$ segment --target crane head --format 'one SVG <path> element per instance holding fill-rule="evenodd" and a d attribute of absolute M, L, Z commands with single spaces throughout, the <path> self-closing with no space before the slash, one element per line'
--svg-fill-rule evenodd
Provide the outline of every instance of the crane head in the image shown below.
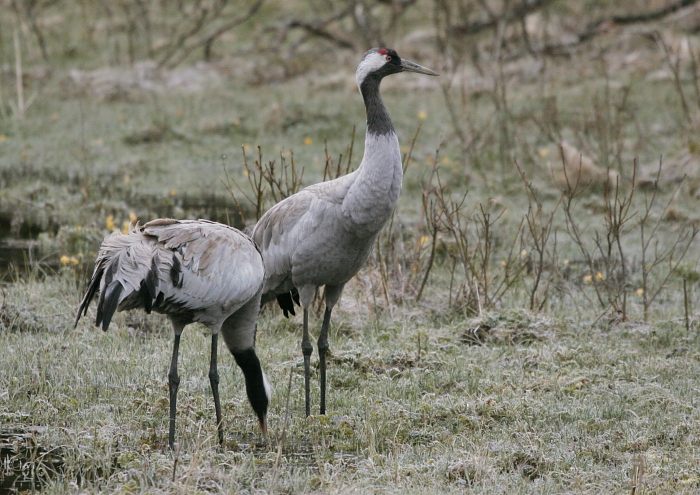
<path fill-rule="evenodd" d="M 395 50 L 383 48 L 373 48 L 365 53 L 357 67 L 356 74 L 357 82 L 359 87 L 369 77 L 375 77 L 380 79 L 388 75 L 403 72 L 412 72 L 434 76 L 438 76 L 439 74 L 427 68 L 410 61 L 402 59 Z"/>

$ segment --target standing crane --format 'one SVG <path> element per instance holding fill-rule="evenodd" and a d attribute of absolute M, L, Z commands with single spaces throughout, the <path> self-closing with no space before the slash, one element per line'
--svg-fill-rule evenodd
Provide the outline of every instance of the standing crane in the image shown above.
<path fill-rule="evenodd" d="M 170 405 L 169 444 L 172 449 L 174 444 L 177 395 L 180 380 L 177 371 L 180 337 L 185 325 L 198 322 L 208 327 L 212 334 L 209 377 L 214 399 L 219 444 L 223 444 L 223 434 L 220 401 L 218 392 L 217 347 L 219 331 L 223 334 L 224 341 L 244 374 L 248 399 L 258 419 L 261 430 L 266 436 L 266 418 L 270 395 L 270 388 L 255 352 L 256 326 L 264 278 L 264 269 L 260 253 L 250 238 L 232 227 L 204 220 L 186 220 L 158 219 L 136 227 L 126 234 L 115 232 L 105 239 L 101 246 L 90 283 L 79 308 L 75 323 L 85 314 L 92 299 L 99 292 L 95 324 L 107 331 L 114 312 L 139 308 L 167 315 L 172 324 L 175 336 L 168 377 Z"/>
<path fill-rule="evenodd" d="M 294 311 L 295 302 L 303 307 L 303 324 L 302 351 L 304 359 L 306 415 L 310 415 L 310 357 L 313 351 L 308 332 L 308 313 L 316 289 L 325 285 L 325 312 L 317 343 L 320 373 L 320 414 L 326 413 L 326 354 L 329 347 L 327 336 L 332 309 L 339 299 L 345 285 L 367 261 L 378 234 L 390 217 L 397 203 L 402 183 L 402 163 L 398 139 L 388 112 L 380 96 L 380 83 L 385 76 L 402 72 L 413 72 L 436 76 L 434 71 L 400 58 L 394 50 L 374 48 L 365 53 L 356 69 L 356 79 L 366 108 L 367 120 L 364 155 L 359 168 L 352 173 L 333 180 L 312 185 L 274 205 L 259 220 L 253 230 L 253 238 L 262 251 L 266 274 L 262 298 L 263 304 L 276 298 L 286 316 Z"/>

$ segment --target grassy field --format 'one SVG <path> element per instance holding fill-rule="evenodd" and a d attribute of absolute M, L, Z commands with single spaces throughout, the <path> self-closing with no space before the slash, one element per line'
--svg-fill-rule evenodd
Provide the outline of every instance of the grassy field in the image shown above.
<path fill-rule="evenodd" d="M 106 334 L 85 319 L 73 330 L 74 315 L 102 237 L 132 222 L 160 217 L 207 218 L 245 227 L 256 221 L 250 179 L 274 159 L 277 175 L 293 162 L 304 186 L 322 180 L 326 163 L 346 165 L 355 126 L 350 168 L 360 164 L 365 114 L 353 72 L 363 50 L 337 47 L 355 33 L 350 22 L 329 23 L 336 42 L 295 32 L 279 37 L 289 16 L 323 17 L 342 2 L 266 2 L 254 17 L 219 39 L 208 62 L 196 51 L 177 64 L 157 66 L 167 48 L 168 11 L 154 15 L 152 53 L 140 17 L 108 17 L 96 2 L 59 2 L 38 13 L 48 56 L 44 58 L 26 10 L 22 9 L 16 39 L 22 59 L 22 93 L 16 88 L 15 14 L 0 12 L 0 273 L 0 494 L 10 489 L 56 493 L 697 493 L 700 489 L 699 336 L 695 296 L 700 278 L 697 238 L 700 200 L 700 87 L 697 68 L 700 39 L 684 24 L 695 18 L 695 7 L 653 23 L 604 25 L 592 40 L 565 46 L 566 56 L 532 49 L 564 38 L 576 18 L 595 19 L 622 14 L 606 2 L 559 2 L 526 17 L 530 51 L 521 37 L 519 24 L 458 39 L 442 37 L 439 5 L 467 6 L 468 2 L 417 2 L 384 36 L 401 55 L 442 72 L 439 80 L 412 75 L 391 76 L 382 87 L 406 157 L 405 186 L 393 221 L 381 235 L 370 262 L 347 287 L 330 328 L 329 415 L 318 416 L 317 370 L 312 367 L 312 417 L 304 418 L 300 317 L 285 320 L 276 308 L 264 308 L 259 323 L 257 350 L 274 390 L 269 419 L 271 444 L 264 444 L 244 393 L 242 375 L 226 350 L 219 359 L 226 445 L 218 447 L 207 373 L 209 338 L 196 325 L 187 329 L 182 340 L 176 453 L 167 448 L 167 368 L 173 339 L 170 324 L 158 315 L 119 314 Z M 653 10 L 664 2 L 638 1 L 635 8 Z M 263 208 L 276 200 L 267 187 Z M 371 4 L 379 20 L 386 6 Z"/>

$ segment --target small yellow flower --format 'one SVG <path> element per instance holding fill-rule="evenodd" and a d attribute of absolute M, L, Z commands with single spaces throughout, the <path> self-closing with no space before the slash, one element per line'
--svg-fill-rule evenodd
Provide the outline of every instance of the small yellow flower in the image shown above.
<path fill-rule="evenodd" d="M 25 150 L 24 149 L 21 153 L 21 155 L 23 158 L 27 158 L 28 156 L 28 152 Z"/>
<path fill-rule="evenodd" d="M 249 171 L 246 169 L 244 170 L 243 171 L 243 175 L 246 177 L 250 176 L 249 175 Z"/>
<path fill-rule="evenodd" d="M 598 280 L 604 280 L 604 276 L 601 272 L 597 272 L 595 275 L 595 279 Z"/>
<path fill-rule="evenodd" d="M 106 227 L 108 230 L 112 230 L 113 229 L 115 225 L 114 220 L 114 215 L 109 215 L 106 220 Z"/>
<path fill-rule="evenodd" d="M 241 122 L 240 119 L 236 119 L 233 121 L 233 125 L 235 126 L 239 126 Z"/>
<path fill-rule="evenodd" d="M 501 260 L 500 262 L 501 266 L 505 267 L 507 264 L 508 263 L 504 260 Z"/>
<path fill-rule="evenodd" d="M 427 113 L 424 111 L 419 111 L 417 115 L 420 120 L 425 120 L 427 117 Z"/>
<path fill-rule="evenodd" d="M 569 265 L 569 261 L 568 259 L 564 259 L 562 263 L 565 267 Z"/>
<path fill-rule="evenodd" d="M 583 277 L 584 284 L 585 283 L 587 284 L 591 283 L 593 278 L 592 277 L 590 274 L 588 274 Z"/>
<path fill-rule="evenodd" d="M 642 296 L 644 294 L 644 290 L 642 288 L 638 288 L 636 292 L 637 296 Z"/>
<path fill-rule="evenodd" d="M 441 158 L 440 163 L 443 164 L 449 164 L 450 162 L 450 158 L 446 156 L 445 156 Z"/>
<path fill-rule="evenodd" d="M 0 134 L 0 142 L 4 142 L 7 138 L 7 136 L 3 134 Z"/>
<path fill-rule="evenodd" d="M 129 214 L 129 219 L 131 223 L 136 223 L 136 222 L 138 219 L 137 215 L 132 211 L 130 211 Z"/>
<path fill-rule="evenodd" d="M 128 221 L 124 221 L 123 224 L 121 231 L 123 234 L 127 234 L 129 230 L 130 222 Z"/>
<path fill-rule="evenodd" d="M 176 191 L 173 189 L 172 188 L 169 192 L 170 196 L 174 196 L 176 195 Z"/>
<path fill-rule="evenodd" d="M 241 147 L 243 147 L 244 152 L 247 152 L 246 153 L 252 150 L 252 146 L 248 144 L 245 144 Z"/>
<path fill-rule="evenodd" d="M 548 156 L 549 152 L 547 148 L 541 148 L 538 153 L 540 157 L 545 158 Z"/>
<path fill-rule="evenodd" d="M 127 185 L 130 183 L 131 179 L 129 175 L 126 175 L 124 178 L 124 184 Z"/>
<path fill-rule="evenodd" d="M 66 255 L 62 255 L 64 256 L 61 256 L 60 261 L 61 264 L 66 265 L 70 262 L 70 258 Z"/>
<path fill-rule="evenodd" d="M 82 226 L 79 225 L 75 227 L 76 232 L 77 231 L 81 231 L 82 230 Z"/>
<path fill-rule="evenodd" d="M 74 257 L 70 257 L 70 262 L 72 265 L 76 265 L 80 262 L 79 261 L 78 259 Z"/>
<path fill-rule="evenodd" d="M 528 252 L 527 251 L 523 249 L 520 254 L 521 258 L 522 256 L 523 258 L 528 256 Z"/>
<path fill-rule="evenodd" d="M 422 248 L 422 246 L 430 241 L 430 237 L 428 236 L 422 236 L 419 241 L 419 244 Z"/>
<path fill-rule="evenodd" d="M 305 145 L 311 145 L 313 143 L 313 139 L 310 137 L 305 137 L 303 141 Z"/>

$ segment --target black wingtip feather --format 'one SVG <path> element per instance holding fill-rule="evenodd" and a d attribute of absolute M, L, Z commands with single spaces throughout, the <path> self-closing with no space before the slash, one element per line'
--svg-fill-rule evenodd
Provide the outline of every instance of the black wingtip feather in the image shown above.
<path fill-rule="evenodd" d="M 152 260 L 151 267 L 145 280 L 147 288 L 152 299 L 155 299 L 158 285 L 158 273 L 157 260 L 155 256 Z"/>
<path fill-rule="evenodd" d="M 98 309 L 98 312 L 101 308 L 102 324 L 102 328 L 105 332 L 107 330 L 111 321 L 113 315 L 117 308 L 119 302 L 119 298 L 123 289 L 122 284 L 118 281 L 113 281 L 105 290 L 104 304 Z"/>
<path fill-rule="evenodd" d="M 78 309 L 74 324 L 74 330 L 76 327 L 81 317 L 87 314 L 88 308 L 95 294 L 99 289 L 100 282 L 104 270 L 102 266 L 98 266 L 95 271 L 84 296 Z"/>
<path fill-rule="evenodd" d="M 150 314 L 153 308 L 153 304 L 157 296 L 158 279 L 157 270 L 158 270 L 156 257 L 153 257 L 150 269 L 146 277 L 141 283 L 139 291 L 139 295 L 143 301 L 145 311 Z"/>
<path fill-rule="evenodd" d="M 181 264 L 178 257 L 173 250 L 172 262 L 172 266 L 170 271 L 170 275 L 172 283 L 175 288 L 182 288 L 183 281 L 182 274 L 182 269 Z"/>
<path fill-rule="evenodd" d="M 101 292 L 97 304 L 97 308 L 95 324 L 96 326 L 100 326 L 104 322 L 105 312 L 104 313 L 106 295 L 108 291 L 107 289 L 111 284 L 114 276 L 117 272 L 119 268 L 118 258 L 114 258 L 104 271 L 104 284 L 105 290 Z M 106 326 L 102 328 L 106 331 Z M 111 314 L 108 319 L 111 320 Z M 108 326 L 109 321 L 107 323 Z"/>
<path fill-rule="evenodd" d="M 298 290 L 294 289 L 290 292 L 284 293 L 276 296 L 277 301 L 279 305 L 282 310 L 285 317 L 289 319 L 289 314 L 296 316 L 294 304 L 300 305 Z"/>
<path fill-rule="evenodd" d="M 149 314 L 152 312 L 154 299 L 151 295 L 150 291 L 145 280 L 141 282 L 140 287 L 138 293 L 140 298 L 143 302 L 143 307 L 147 314 Z"/>
<path fill-rule="evenodd" d="M 95 268 L 87 289 L 77 313 L 74 324 L 74 328 L 76 327 L 81 317 L 87 315 L 88 308 L 94 297 L 99 291 L 101 281 L 105 272 L 105 267 L 108 263 L 108 259 L 103 259 L 97 263 L 96 262 Z M 101 301 L 101 293 L 99 298 Z"/>

